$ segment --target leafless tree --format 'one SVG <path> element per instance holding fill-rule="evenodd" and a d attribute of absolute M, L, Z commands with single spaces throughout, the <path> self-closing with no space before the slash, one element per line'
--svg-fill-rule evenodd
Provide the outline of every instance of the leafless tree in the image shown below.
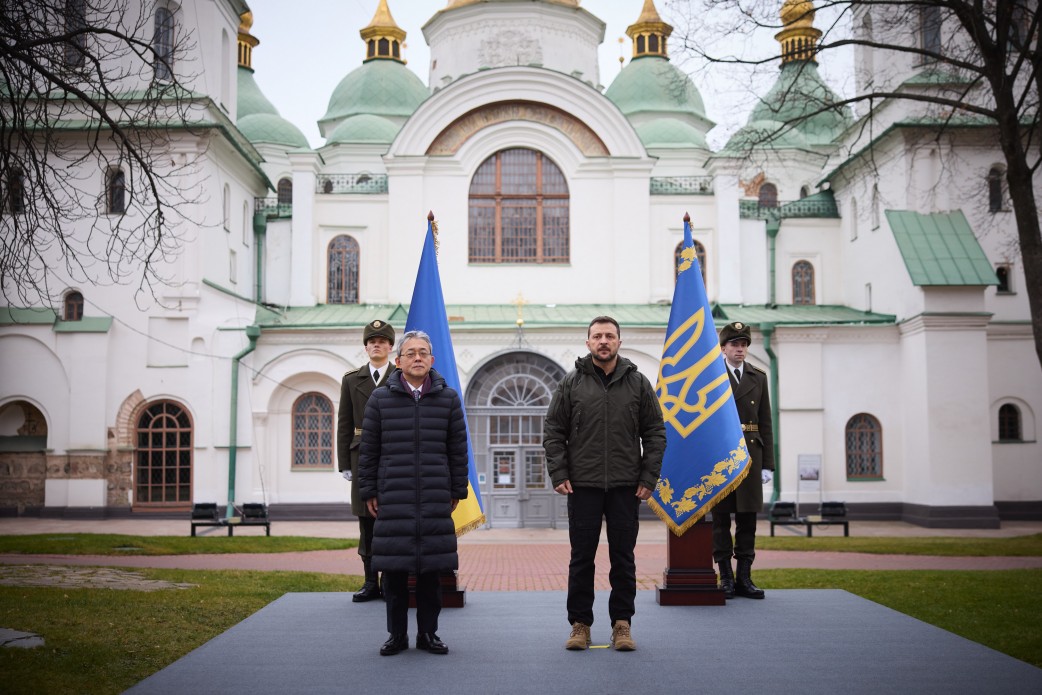
<path fill-rule="evenodd" d="M 68 284 L 135 284 L 137 291 L 155 295 L 156 284 L 166 280 L 164 264 L 176 252 L 191 202 L 198 201 L 202 188 L 195 165 L 199 156 L 189 147 L 171 147 L 171 143 L 191 132 L 207 106 L 188 89 L 194 38 L 183 29 L 166 5 L 145 0 L 4 0 L 0 5 L 0 284 L 8 306 L 52 306 Z"/>
<path fill-rule="evenodd" d="M 842 98 L 802 109 L 797 117 L 781 116 L 775 132 L 761 134 L 761 144 L 826 111 L 853 108 L 859 113 L 859 127 L 873 129 L 884 107 L 897 101 L 918 102 L 920 115 L 937 124 L 937 137 L 965 128 L 988 129 L 1001 150 L 1008 197 L 1015 218 L 1019 253 L 1023 264 L 1037 356 L 1042 366 L 1042 243 L 1038 199 L 1042 141 L 1039 118 L 1042 71 L 1039 0 L 821 0 L 785 3 L 798 14 L 784 25 L 779 18 L 780 0 L 673 0 L 666 5 L 682 26 L 673 35 L 673 51 L 687 54 L 703 65 L 761 66 L 777 60 L 777 55 L 748 55 L 736 50 L 735 38 L 778 31 L 817 12 L 817 26 L 823 33 L 815 49 L 818 56 L 854 51 L 857 56 L 874 56 L 872 61 L 861 61 L 854 88 Z M 910 85 L 906 66 L 914 66 L 924 79 Z M 857 135 L 852 139 L 863 145 L 866 139 Z"/>

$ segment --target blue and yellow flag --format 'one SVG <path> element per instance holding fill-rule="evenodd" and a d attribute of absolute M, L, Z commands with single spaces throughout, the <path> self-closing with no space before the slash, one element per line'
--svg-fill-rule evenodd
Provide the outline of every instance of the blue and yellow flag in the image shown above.
<path fill-rule="evenodd" d="M 656 388 L 667 431 L 667 443 L 658 484 L 648 503 L 677 536 L 681 535 L 738 485 L 748 473 L 750 458 L 731 390 L 691 234 L 689 219 L 685 214 L 683 247 L 677 270 L 677 278 Z"/>
<path fill-rule="evenodd" d="M 448 385 L 459 393 L 462 405 L 463 393 L 461 388 L 450 334 L 437 261 L 434 221 L 430 218 L 405 328 L 406 332 L 412 330 L 422 330 L 430 335 L 436 370 L 442 375 Z M 468 424 L 468 497 L 460 502 L 453 514 L 453 518 L 457 536 L 479 527 L 485 523 L 476 466 L 471 445 Z"/>

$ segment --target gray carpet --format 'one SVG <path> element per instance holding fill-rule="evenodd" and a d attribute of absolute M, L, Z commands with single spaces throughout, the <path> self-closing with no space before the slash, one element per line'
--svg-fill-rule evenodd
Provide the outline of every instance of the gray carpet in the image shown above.
<path fill-rule="evenodd" d="M 639 591 L 632 631 L 639 650 L 622 654 L 603 647 L 574 653 L 562 648 L 569 631 L 563 592 L 468 592 L 465 609 L 443 609 L 439 634 L 450 647 L 449 655 L 436 656 L 412 649 L 392 657 L 380 657 L 377 650 L 386 637 L 384 603 L 353 604 L 346 593 L 288 594 L 128 691 L 136 695 L 186 693 L 449 693 L 454 695 L 584 693 L 772 692 L 841 695 L 892 693 L 943 694 L 1002 692 L 1042 692 L 1042 670 L 841 590 L 774 590 L 763 600 L 734 599 L 722 607 L 661 607 L 651 591 Z M 598 592 L 592 638 L 595 646 L 608 643 L 607 592 Z"/>

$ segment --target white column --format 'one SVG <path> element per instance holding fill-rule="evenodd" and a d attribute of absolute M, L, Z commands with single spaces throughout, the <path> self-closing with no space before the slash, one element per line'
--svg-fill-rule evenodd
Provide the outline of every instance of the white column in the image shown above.
<path fill-rule="evenodd" d="M 717 267 L 716 275 L 719 290 L 716 302 L 724 304 L 742 304 L 741 277 L 742 268 L 740 227 L 738 178 L 736 174 L 728 173 L 717 173 L 714 177 L 714 192 L 717 224 L 715 260 L 709 264 Z"/>
<path fill-rule="evenodd" d="M 316 305 L 315 268 L 319 258 L 324 258 L 323 250 L 314 248 L 316 233 L 314 226 L 314 213 L 316 180 L 319 164 L 319 154 L 310 151 L 288 154 L 293 172 L 293 209 L 291 243 L 291 252 L 290 305 L 295 306 L 312 306 Z"/>

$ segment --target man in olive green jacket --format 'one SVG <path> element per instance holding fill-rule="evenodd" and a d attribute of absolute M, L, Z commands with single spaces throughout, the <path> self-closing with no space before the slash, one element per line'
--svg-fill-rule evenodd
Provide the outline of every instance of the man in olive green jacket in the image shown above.
<path fill-rule="evenodd" d="M 358 492 L 358 462 L 363 420 L 366 405 L 374 389 L 385 382 L 392 369 L 389 358 L 395 339 L 394 329 L 389 323 L 375 319 L 363 328 L 363 343 L 370 362 L 343 375 L 338 416 L 337 447 L 338 469 L 347 480 L 352 482 L 351 504 L 352 510 L 359 520 L 359 538 L 358 553 L 362 559 L 364 571 L 364 583 L 360 590 L 353 595 L 353 602 L 363 602 L 382 597 L 382 593 L 377 574 L 371 567 L 372 545 L 375 521 L 368 511 Z"/>
<path fill-rule="evenodd" d="M 594 562 L 603 518 L 606 522 L 609 547 L 611 593 L 608 606 L 612 627 L 611 645 L 620 652 L 636 649 L 630 631 L 636 592 L 636 574 L 634 557 L 640 501 L 648 499 L 657 484 L 666 441 L 662 412 L 653 388 L 632 362 L 617 355 L 621 342 L 619 325 L 612 317 L 602 316 L 590 321 L 587 343 L 590 354 L 576 361 L 576 369 L 563 378 L 552 399 L 544 424 L 544 446 L 549 474 L 556 493 L 567 495 L 571 550 L 567 606 L 572 631 L 565 648 L 579 650 L 589 647 L 594 603 Z"/>

